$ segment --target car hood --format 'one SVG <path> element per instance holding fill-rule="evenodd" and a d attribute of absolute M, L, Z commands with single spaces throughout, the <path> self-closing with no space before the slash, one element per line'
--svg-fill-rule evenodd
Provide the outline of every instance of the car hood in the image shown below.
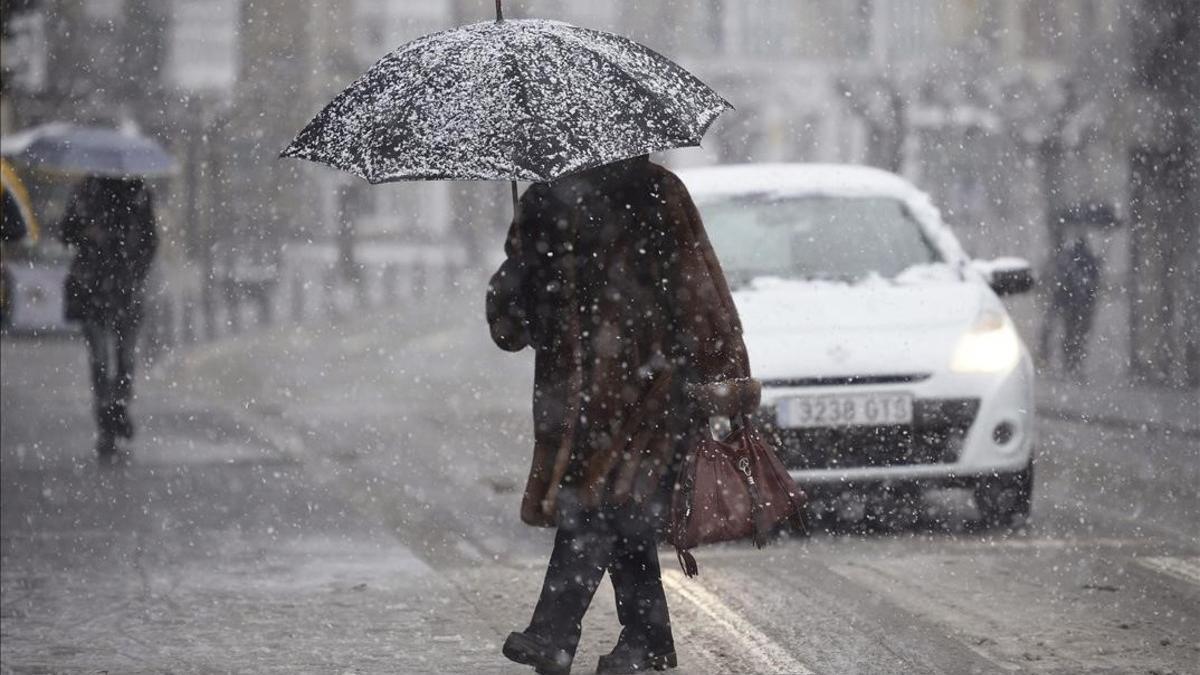
<path fill-rule="evenodd" d="M 745 338 L 755 376 L 764 380 L 818 377 L 932 373 L 946 368 L 957 340 L 973 323 L 986 299 L 985 289 L 975 282 L 955 279 L 918 283 L 894 283 L 879 279 L 856 284 L 769 279 L 760 280 L 733 293 L 744 328 Z"/>

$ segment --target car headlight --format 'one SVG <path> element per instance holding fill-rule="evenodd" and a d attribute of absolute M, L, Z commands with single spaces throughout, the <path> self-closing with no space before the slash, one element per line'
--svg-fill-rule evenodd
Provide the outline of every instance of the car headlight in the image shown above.
<path fill-rule="evenodd" d="M 951 370 L 961 373 L 998 373 L 1010 371 L 1017 363 L 1020 357 L 1020 342 L 1011 320 L 1004 313 L 989 309 L 982 312 L 972 327 L 959 339 L 951 363 Z"/>

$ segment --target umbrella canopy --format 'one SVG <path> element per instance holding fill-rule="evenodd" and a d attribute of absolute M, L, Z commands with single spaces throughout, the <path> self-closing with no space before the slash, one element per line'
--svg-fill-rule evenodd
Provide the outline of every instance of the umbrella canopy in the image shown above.
<path fill-rule="evenodd" d="M 360 176 L 373 183 L 406 180 L 479 180 L 546 181 L 613 161 L 660 150 L 698 145 L 707 128 L 730 104 L 683 68 L 648 48 L 616 35 L 545 20 L 496 20 L 424 36 L 387 55 L 336 98 L 308 124 L 282 154 L 326 164 Z"/>
<path fill-rule="evenodd" d="M 0 159 L 0 203 L 2 210 L 0 225 L 0 241 L 12 241 L 27 237 L 32 241 L 36 241 L 39 234 L 38 225 L 27 190 L 15 170 L 6 160 Z"/>
<path fill-rule="evenodd" d="M 111 129 L 79 126 L 62 123 L 52 123 L 32 128 L 5 139 L 3 154 L 37 169 L 78 176 L 95 176 L 119 178 L 154 178 L 173 174 L 178 169 L 174 160 L 155 140 L 132 133 Z"/>

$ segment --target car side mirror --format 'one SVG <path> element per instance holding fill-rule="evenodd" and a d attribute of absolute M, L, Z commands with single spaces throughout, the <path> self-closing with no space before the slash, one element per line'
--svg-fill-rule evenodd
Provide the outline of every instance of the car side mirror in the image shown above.
<path fill-rule="evenodd" d="M 990 261 L 973 261 L 973 266 L 981 273 L 995 293 L 999 296 L 1004 296 L 1022 294 L 1031 290 L 1035 284 L 1035 280 L 1032 268 L 1028 261 L 1018 258 L 1000 258 Z"/>

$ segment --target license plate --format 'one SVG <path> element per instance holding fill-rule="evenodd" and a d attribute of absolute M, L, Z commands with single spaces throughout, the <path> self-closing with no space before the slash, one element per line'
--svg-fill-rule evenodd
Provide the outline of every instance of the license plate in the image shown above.
<path fill-rule="evenodd" d="M 778 427 L 785 428 L 896 425 L 911 423 L 913 418 L 912 396 L 908 394 L 864 394 L 802 396 L 786 398 L 777 403 L 776 410 Z"/>

